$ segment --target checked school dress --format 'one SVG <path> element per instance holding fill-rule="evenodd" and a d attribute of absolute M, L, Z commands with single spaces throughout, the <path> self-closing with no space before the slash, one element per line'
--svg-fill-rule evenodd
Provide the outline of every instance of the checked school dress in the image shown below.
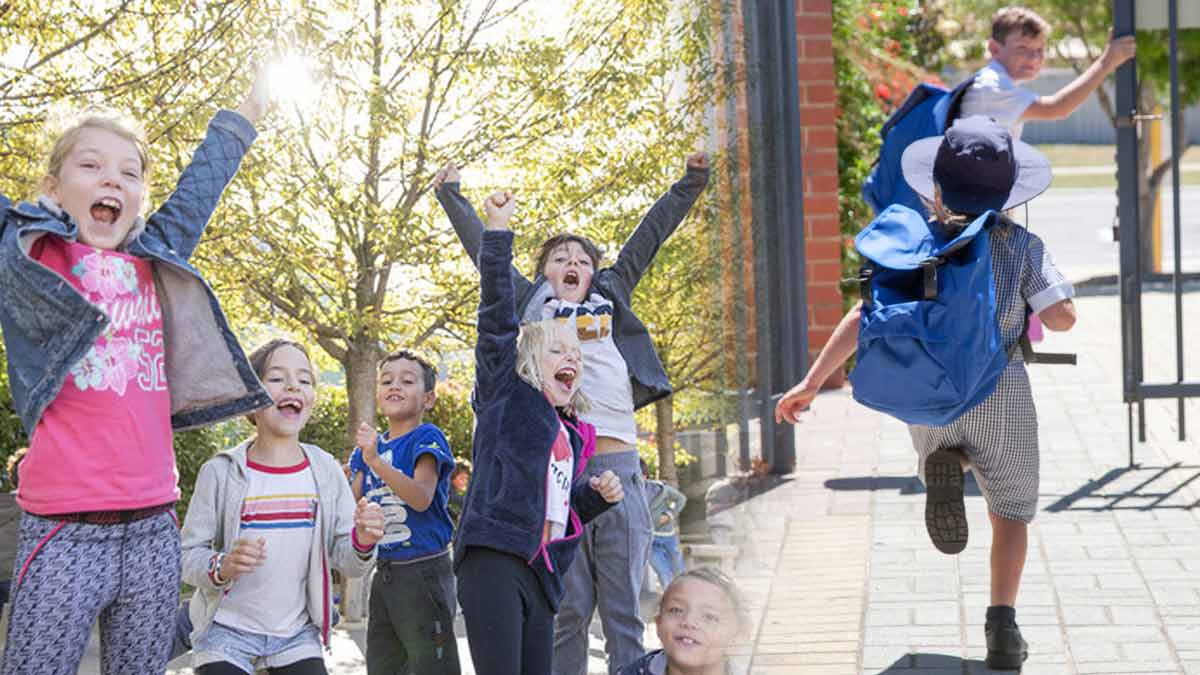
<path fill-rule="evenodd" d="M 919 475 L 925 481 L 925 461 L 935 450 L 958 447 L 963 450 L 991 512 L 1006 519 L 1031 522 L 1036 512 L 1039 482 L 1038 431 L 1036 413 L 1027 371 L 1020 349 L 1014 349 L 1012 359 L 1002 374 L 994 393 L 949 425 L 942 427 L 909 425 L 910 434 L 919 457 Z M 1023 330 L 1026 306 L 1036 313 L 1074 295 L 1073 285 L 1058 270 L 1040 238 L 1015 223 L 1009 222 L 992 230 L 990 239 L 998 318 L 1003 348 L 1010 349 L 1017 343 Z"/>

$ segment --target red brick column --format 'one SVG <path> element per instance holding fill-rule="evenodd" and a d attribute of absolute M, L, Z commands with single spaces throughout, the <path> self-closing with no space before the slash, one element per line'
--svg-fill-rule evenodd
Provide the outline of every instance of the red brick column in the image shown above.
<path fill-rule="evenodd" d="M 803 157 L 805 238 L 808 316 L 808 335 L 810 351 L 813 358 L 829 338 L 843 313 L 840 287 L 842 243 L 839 225 L 835 74 L 832 41 L 832 0 L 797 0 L 796 26 Z M 839 370 L 826 386 L 841 386 L 844 380 Z"/>

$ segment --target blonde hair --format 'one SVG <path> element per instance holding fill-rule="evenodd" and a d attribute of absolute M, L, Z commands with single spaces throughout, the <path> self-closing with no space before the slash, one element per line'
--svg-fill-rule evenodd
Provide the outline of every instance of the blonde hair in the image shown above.
<path fill-rule="evenodd" d="M 930 224 L 940 228 L 942 235 L 951 238 L 957 235 L 979 216 L 978 215 L 966 214 L 951 210 L 943 203 L 940 188 L 935 181 L 933 199 L 921 198 L 922 202 L 930 213 Z M 1006 237 L 1008 232 L 1008 228 L 999 228 L 995 236 Z"/>
<path fill-rule="evenodd" d="M 552 319 L 522 324 L 518 339 L 518 351 L 516 369 L 518 375 L 535 388 L 542 391 L 544 382 L 538 363 L 539 357 L 552 330 L 568 329 L 567 325 Z M 588 412 L 592 406 L 590 399 L 584 394 L 581 388 L 577 388 L 569 401 L 569 405 L 577 415 Z"/>
<path fill-rule="evenodd" d="M 1015 32 L 1019 32 L 1022 36 L 1034 38 L 1048 36 L 1051 31 L 1051 25 L 1034 11 L 1024 7 L 1011 6 L 1002 8 L 993 15 L 992 22 L 992 38 L 1003 45 L 1008 36 Z"/>
<path fill-rule="evenodd" d="M 67 158 L 77 145 L 84 130 L 89 128 L 107 131 L 133 143 L 137 150 L 141 163 L 142 181 L 149 183 L 150 157 L 145 132 L 137 122 L 128 116 L 111 109 L 96 107 L 89 107 L 58 124 L 59 128 L 47 161 L 47 175 L 58 177 Z"/>
<path fill-rule="evenodd" d="M 699 567 L 685 571 L 673 578 L 664 590 L 660 599 L 659 614 L 661 614 L 663 605 L 673 590 L 678 591 L 676 587 L 683 579 L 691 578 L 705 582 L 718 588 L 728 599 L 734 611 L 739 635 L 750 627 L 751 622 L 745 601 L 737 586 L 730 577 L 716 568 L 708 567 Z"/>

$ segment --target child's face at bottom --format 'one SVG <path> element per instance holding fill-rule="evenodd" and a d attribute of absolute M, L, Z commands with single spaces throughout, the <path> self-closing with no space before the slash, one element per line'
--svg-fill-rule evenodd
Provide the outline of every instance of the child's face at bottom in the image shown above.
<path fill-rule="evenodd" d="M 657 632 L 670 664 L 686 668 L 702 668 L 724 664 L 727 658 L 727 650 L 737 635 L 739 629 L 735 608 L 723 590 L 704 580 L 684 576 L 673 584 L 664 598 L 656 622 Z"/>
<path fill-rule="evenodd" d="M 469 479 L 469 474 L 463 473 L 459 473 L 451 480 L 452 486 L 459 491 L 465 491 L 468 485 Z"/>

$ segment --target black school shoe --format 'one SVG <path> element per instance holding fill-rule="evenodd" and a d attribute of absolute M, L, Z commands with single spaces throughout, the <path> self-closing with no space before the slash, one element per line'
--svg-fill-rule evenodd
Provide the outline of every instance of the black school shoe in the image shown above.
<path fill-rule="evenodd" d="M 1028 646 L 1015 622 L 988 621 L 985 625 L 985 633 L 987 648 L 987 653 L 985 664 L 990 670 L 1020 670 L 1022 665 L 1028 656 Z"/>
<path fill-rule="evenodd" d="M 952 555 L 960 553 L 965 548 L 968 538 L 968 526 L 964 502 L 964 474 L 960 460 L 961 454 L 956 448 L 936 450 L 928 456 L 925 463 L 926 502 L 925 515 L 927 530 L 934 545 L 941 552 Z"/>

